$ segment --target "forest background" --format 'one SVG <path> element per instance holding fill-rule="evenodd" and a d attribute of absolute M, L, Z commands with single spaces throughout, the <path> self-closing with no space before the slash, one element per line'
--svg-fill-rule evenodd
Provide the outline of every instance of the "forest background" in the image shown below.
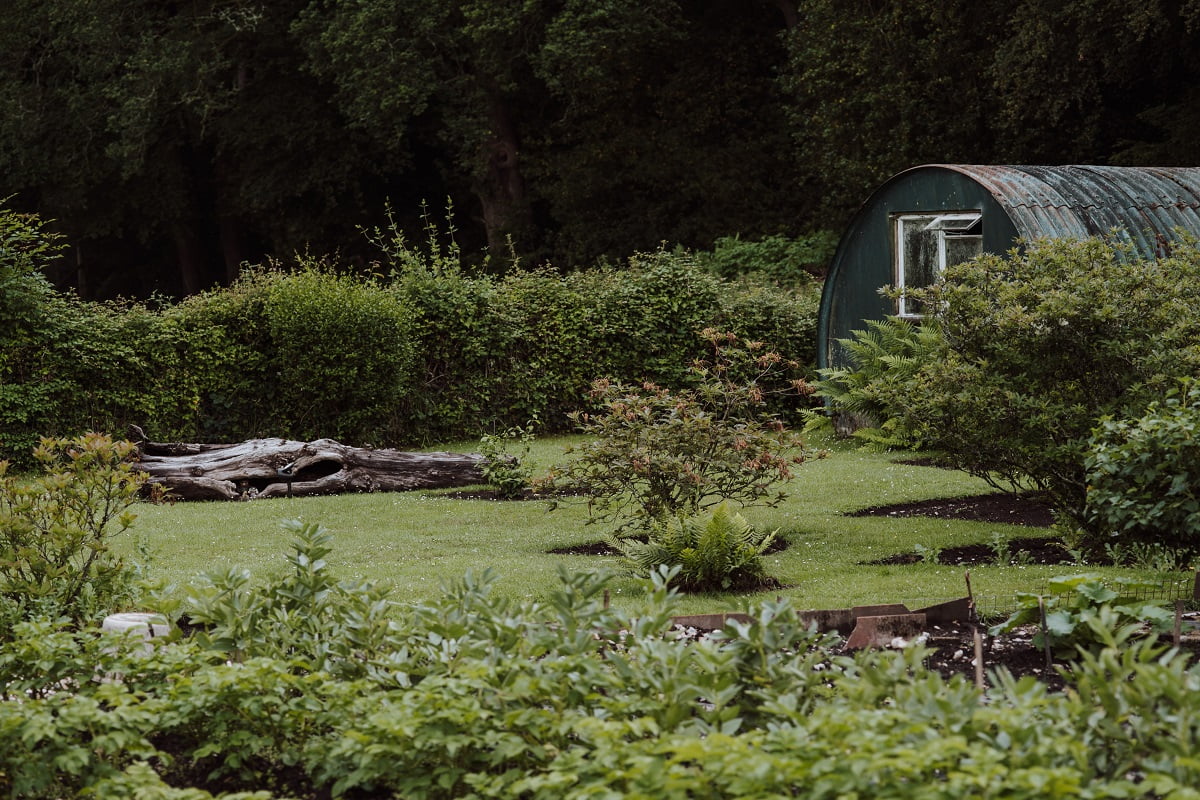
<path fill-rule="evenodd" d="M 1200 107 L 1200 1 L 1188 0 L 351 0 L 7 0 L 0 35 L 0 195 L 11 208 L 48 218 L 70 248 L 50 277 L 85 298 L 182 296 L 233 280 L 242 264 L 300 252 L 339 253 L 341 263 L 367 263 L 369 248 L 358 229 L 381 224 L 389 204 L 403 230 L 418 230 L 421 205 L 453 205 L 463 252 L 493 255 L 493 270 L 513 261 L 572 270 L 668 243 L 703 249 L 725 235 L 749 239 L 838 229 L 875 184 L 902 168 L 929 162 L 1195 165 Z"/>

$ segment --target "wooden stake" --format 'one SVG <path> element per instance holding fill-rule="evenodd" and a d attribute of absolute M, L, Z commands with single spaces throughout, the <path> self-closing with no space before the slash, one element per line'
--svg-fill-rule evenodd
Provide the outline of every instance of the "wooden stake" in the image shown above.
<path fill-rule="evenodd" d="M 975 663 L 975 679 L 978 690 L 982 692 L 985 688 L 983 654 L 982 637 L 977 627 L 973 628 L 973 636 Z"/>
<path fill-rule="evenodd" d="M 1043 597 L 1039 597 L 1038 600 L 1041 632 L 1042 630 L 1046 669 L 1052 668 L 1052 660 L 1049 631 L 1048 631 L 1045 605 L 1045 601 Z"/>
<path fill-rule="evenodd" d="M 1180 599 L 1176 599 L 1175 604 L 1175 608 L 1173 634 L 1173 645 L 1178 648 L 1181 645 L 1182 619 L 1184 600 Z"/>
<path fill-rule="evenodd" d="M 604 610 L 608 610 L 610 606 L 610 589 L 604 589 L 603 594 L 603 606 Z"/>

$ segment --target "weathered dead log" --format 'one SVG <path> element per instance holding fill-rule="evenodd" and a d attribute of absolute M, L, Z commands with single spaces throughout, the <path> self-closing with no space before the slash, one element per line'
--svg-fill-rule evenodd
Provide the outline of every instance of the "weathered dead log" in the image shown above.
<path fill-rule="evenodd" d="M 308 442 L 272 438 L 251 440 L 231 445 L 168 444 L 143 441 L 139 445 L 139 467 L 176 498 L 188 500 L 231 500 L 260 498 L 454 487 L 485 483 L 481 469 L 485 459 L 482 455 L 439 452 L 423 453 L 349 447 L 329 438 Z"/>

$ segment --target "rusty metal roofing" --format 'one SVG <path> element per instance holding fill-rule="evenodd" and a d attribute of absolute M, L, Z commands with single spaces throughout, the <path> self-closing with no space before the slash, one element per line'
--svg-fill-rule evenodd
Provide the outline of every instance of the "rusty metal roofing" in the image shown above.
<path fill-rule="evenodd" d="M 1017 166 L 929 165 L 959 172 L 986 188 L 1006 211 L 1023 239 L 1081 237 L 1106 234 L 1118 228 L 1143 256 L 1164 255 L 1176 229 L 1183 229 L 1200 236 L 1200 167 Z"/>

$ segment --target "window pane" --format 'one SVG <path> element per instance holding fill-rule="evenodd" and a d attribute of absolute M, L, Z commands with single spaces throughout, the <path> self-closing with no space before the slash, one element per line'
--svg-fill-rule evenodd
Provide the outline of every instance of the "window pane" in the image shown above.
<path fill-rule="evenodd" d="M 960 236 L 946 235 L 945 239 L 946 251 L 946 262 L 941 268 L 955 265 L 970 260 L 982 253 L 982 236 Z"/>
<path fill-rule="evenodd" d="M 931 286 L 947 266 L 968 260 L 982 253 L 981 214 L 977 210 L 934 214 L 910 214 L 893 218 L 895 241 L 895 284 L 901 291 L 897 312 L 902 316 L 916 317 L 922 314 L 920 303 L 906 294 L 908 290 Z"/>

